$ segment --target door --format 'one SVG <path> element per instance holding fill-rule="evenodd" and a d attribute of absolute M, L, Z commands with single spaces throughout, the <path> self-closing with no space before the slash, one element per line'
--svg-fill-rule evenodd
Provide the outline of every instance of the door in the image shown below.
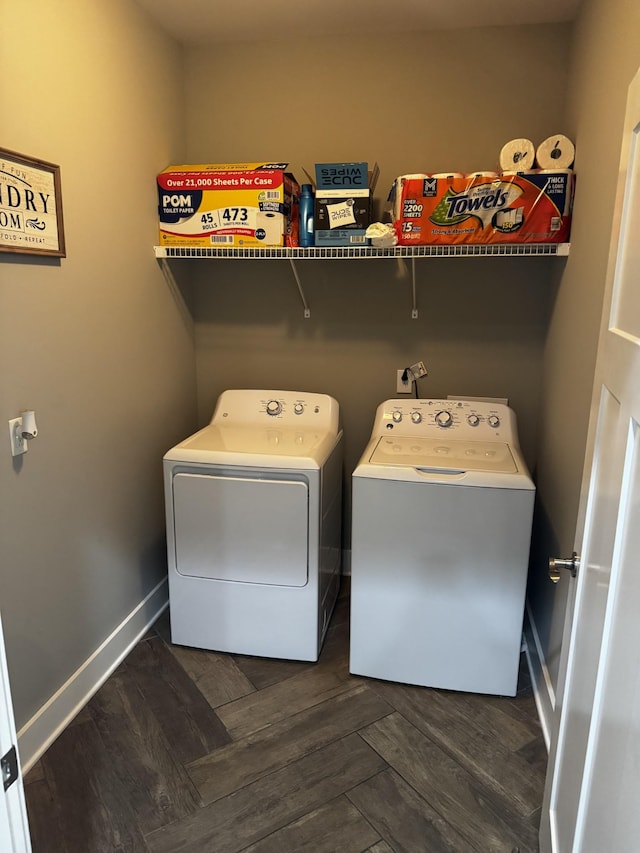
<path fill-rule="evenodd" d="M 629 90 L 603 315 L 597 361 L 581 507 L 577 548 L 581 562 L 568 605 L 555 726 L 552 739 L 540 837 L 542 851 L 598 853 L 639 849 L 640 813 L 636 800 L 640 782 L 640 548 L 640 70 Z"/>
<path fill-rule="evenodd" d="M 3 787 L 11 780 L 6 778 L 14 769 L 18 777 L 0 793 L 0 851 L 8 853 L 30 853 L 31 848 L 24 796 L 22 778 L 19 766 L 8 759 L 2 768 Z M 0 623 L 0 756 L 6 756 L 17 743 L 4 646 L 1 621 Z"/>

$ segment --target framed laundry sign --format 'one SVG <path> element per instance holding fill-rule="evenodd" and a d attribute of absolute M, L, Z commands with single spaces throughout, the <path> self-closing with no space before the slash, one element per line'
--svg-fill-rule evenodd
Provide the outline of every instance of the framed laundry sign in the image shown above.
<path fill-rule="evenodd" d="M 66 257 L 62 207 L 60 172 L 59 166 L 45 161 L 0 148 L 0 252 L 9 252 Z"/>

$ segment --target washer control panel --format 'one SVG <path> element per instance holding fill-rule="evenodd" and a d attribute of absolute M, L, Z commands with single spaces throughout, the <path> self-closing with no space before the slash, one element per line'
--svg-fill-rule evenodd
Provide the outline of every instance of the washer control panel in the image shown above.
<path fill-rule="evenodd" d="M 503 403 L 493 402 L 444 399 L 392 399 L 380 404 L 377 411 L 372 434 L 379 435 L 393 433 L 400 435 L 431 436 L 447 434 L 460 439 L 487 440 L 498 439 L 505 441 L 516 435 L 516 425 L 514 412 Z"/>
<path fill-rule="evenodd" d="M 287 391 L 241 389 L 224 391 L 219 397 L 211 420 L 212 424 L 228 426 L 253 426 L 262 424 L 268 426 L 291 427 L 320 429 L 337 433 L 339 429 L 339 409 L 337 401 L 328 395 L 323 394 Z"/>

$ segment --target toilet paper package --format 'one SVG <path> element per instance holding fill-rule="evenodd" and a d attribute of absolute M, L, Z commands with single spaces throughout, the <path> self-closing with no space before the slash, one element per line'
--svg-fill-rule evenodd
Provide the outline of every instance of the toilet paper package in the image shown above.
<path fill-rule="evenodd" d="M 397 178 L 391 192 L 394 214 L 394 224 L 400 245 L 407 246 L 417 245 L 475 243 L 559 243 L 569 241 L 575 180 L 574 173 L 568 169 L 557 171 L 534 170 L 498 175 L 494 177 L 477 175 L 451 178 L 428 176 L 424 178 Z"/>
<path fill-rule="evenodd" d="M 172 246 L 247 247 L 297 245 L 299 185 L 293 175 L 287 171 L 287 163 L 244 163 L 236 164 L 171 165 L 157 176 L 157 181 L 160 245 Z"/>

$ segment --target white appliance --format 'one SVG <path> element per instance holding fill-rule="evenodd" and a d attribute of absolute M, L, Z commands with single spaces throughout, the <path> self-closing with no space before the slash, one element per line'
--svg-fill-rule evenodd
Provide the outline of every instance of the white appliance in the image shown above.
<path fill-rule="evenodd" d="M 478 401 L 419 399 L 386 401 L 377 408 L 371 439 L 353 475 L 350 672 L 415 685 L 510 696 L 516 693 L 535 489 L 519 449 L 515 415 L 505 404 Z"/>
<path fill-rule="evenodd" d="M 268 390 L 229 390 L 220 395 L 210 424 L 169 451 L 164 458 L 170 608 L 172 641 L 178 644 L 241 654 L 303 660 L 317 660 L 339 588 L 341 556 L 342 433 L 337 402 L 328 395 Z"/>

